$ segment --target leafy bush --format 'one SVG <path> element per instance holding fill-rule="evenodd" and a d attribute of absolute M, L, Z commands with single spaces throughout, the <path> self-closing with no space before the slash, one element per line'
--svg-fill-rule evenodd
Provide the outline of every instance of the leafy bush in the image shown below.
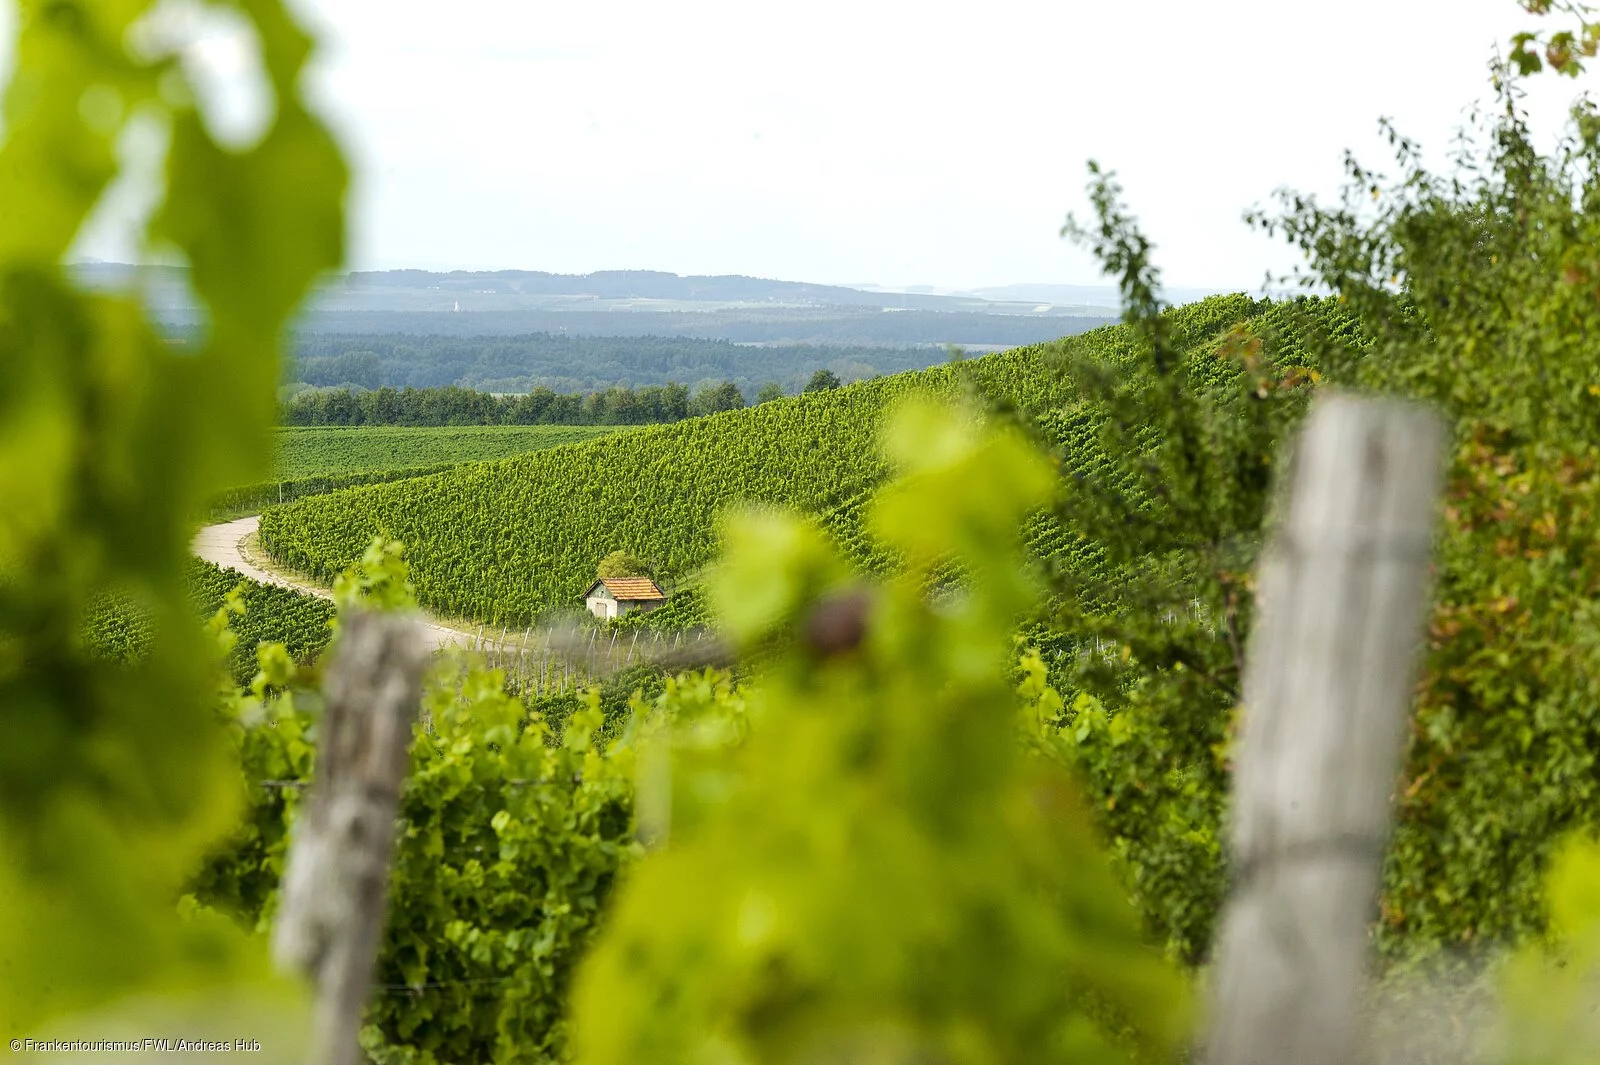
<path fill-rule="evenodd" d="M 451 658 L 430 674 L 399 810 L 399 841 L 391 872 L 388 918 L 378 961 L 376 992 L 367 1013 L 363 1044 L 378 1063 L 547 1062 L 562 1060 L 566 1036 L 562 1018 L 570 975 L 595 928 L 614 879 L 633 856 L 632 751 L 623 743 L 606 750 L 594 741 L 606 722 L 598 691 L 584 695 L 555 738 L 545 720 L 506 692 L 502 674 Z M 197 899 L 265 933 L 274 911 L 291 824 L 315 763 L 318 699 L 281 646 L 262 645 L 250 692 L 225 700 L 225 712 L 239 752 L 245 818 L 232 837 L 214 849 L 190 887 Z M 344 602 L 405 608 L 411 597 L 397 545 L 377 543 L 341 583 Z M 237 591 L 213 621 L 219 628 L 246 609 Z"/>
<path fill-rule="evenodd" d="M 1202 960 L 1225 876 L 1218 840 L 1226 792 L 1226 749 L 1250 621 L 1250 573 L 1260 540 L 1269 465 L 1316 387 L 1331 384 L 1403 395 L 1435 403 L 1454 419 L 1456 441 L 1437 556 L 1435 602 L 1394 837 L 1386 864 L 1378 942 L 1391 961 L 1452 947 L 1492 949 L 1543 928 L 1542 874 L 1556 839 L 1596 823 L 1596 602 L 1590 546 L 1597 537 L 1600 436 L 1594 415 L 1600 368 L 1592 338 L 1600 333 L 1600 116 L 1585 104 L 1575 111 L 1570 138 L 1551 156 L 1538 154 L 1504 80 L 1500 116 L 1486 122 L 1486 150 L 1466 145 L 1460 175 L 1442 179 L 1420 169 L 1413 146 L 1394 138 L 1404 174 L 1392 183 L 1352 162 L 1349 185 L 1336 208 L 1287 195 L 1284 215 L 1263 224 L 1283 232 L 1309 255 L 1309 280 L 1338 291 L 1342 316 L 1311 315 L 1287 330 L 1242 330 L 1227 342 L 1231 366 L 1185 346 L 1157 312 L 1147 246 L 1120 209 L 1114 184 L 1096 181 L 1097 229 L 1084 235 L 1120 274 L 1140 343 L 1131 360 L 1094 365 L 1075 375 L 1088 386 L 1068 448 L 1083 475 L 1065 480 L 1057 512 L 1095 567 L 1059 566 L 1055 624 L 1035 631 L 1062 695 L 1058 721 L 1072 761 L 1088 774 L 1100 821 L 1153 928 L 1181 957 Z"/>
<path fill-rule="evenodd" d="M 564 722 L 560 742 L 551 744 L 546 726 L 505 693 L 498 674 L 471 671 L 434 690 L 426 704 L 435 732 L 418 736 L 401 806 L 401 837 L 391 886 L 391 911 L 378 966 L 379 993 L 369 1011 L 367 1040 L 378 1063 L 543 1062 L 563 1060 L 567 989 L 577 962 L 594 934 L 614 880 L 632 857 L 632 756 L 628 748 L 600 749 L 590 739 L 603 722 L 597 695 Z"/>
<path fill-rule="evenodd" d="M 803 390 L 805 392 L 823 391 L 840 387 L 842 383 L 836 374 L 826 369 L 820 369 L 813 373 Z"/>
<path fill-rule="evenodd" d="M 1337 286 L 1373 343 L 1361 359 L 1339 353 L 1343 381 L 1429 400 L 1456 419 L 1456 443 L 1437 561 L 1437 588 L 1427 657 L 1400 800 L 1400 820 L 1386 870 L 1380 943 L 1392 954 L 1431 946 L 1485 947 L 1526 937 L 1544 924 L 1541 879 L 1555 843 L 1573 829 L 1595 830 L 1600 729 L 1595 718 L 1600 652 L 1593 630 L 1600 599 L 1591 546 L 1599 535 L 1600 349 L 1600 113 L 1586 101 L 1575 107 L 1567 136 L 1553 152 L 1539 153 L 1517 105 L 1514 81 L 1501 71 L 1497 108 L 1463 139 L 1457 174 L 1441 177 L 1423 170 L 1412 144 L 1393 136 L 1401 174 L 1392 182 L 1351 162 L 1349 186 L 1337 207 L 1290 199 L 1275 226 L 1311 254 L 1309 279 Z"/>
<path fill-rule="evenodd" d="M 650 576 L 650 567 L 642 558 L 625 549 L 619 549 L 610 553 L 600 560 L 596 572 L 599 578 L 637 577 Z"/>

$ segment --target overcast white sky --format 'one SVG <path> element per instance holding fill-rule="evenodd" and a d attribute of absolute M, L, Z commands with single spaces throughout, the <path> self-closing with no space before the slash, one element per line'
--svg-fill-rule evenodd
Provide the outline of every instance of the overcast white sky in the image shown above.
<path fill-rule="evenodd" d="M 1283 185 L 1329 193 L 1338 186 L 1343 148 L 1382 161 L 1375 120 L 1387 114 L 1428 148 L 1444 148 L 1467 103 L 1486 94 L 1489 51 L 1532 20 L 1511 0 L 1121 0 L 998 0 L 959 4 L 832 0 L 780 5 L 718 0 L 583 0 L 558 4 L 510 0 L 298 0 L 326 40 L 316 68 L 317 94 L 350 149 L 358 174 L 351 214 L 353 267 L 520 268 L 575 272 L 618 267 L 743 274 L 820 282 L 969 287 L 1017 282 L 1098 283 L 1097 267 L 1056 235 L 1066 213 L 1083 208 L 1084 160 L 1094 158 L 1119 172 L 1172 285 L 1255 288 L 1266 269 L 1287 266 L 1288 253 L 1240 223 L 1241 212 Z M 1537 79 L 1555 114 L 1576 86 L 1549 76 Z"/>

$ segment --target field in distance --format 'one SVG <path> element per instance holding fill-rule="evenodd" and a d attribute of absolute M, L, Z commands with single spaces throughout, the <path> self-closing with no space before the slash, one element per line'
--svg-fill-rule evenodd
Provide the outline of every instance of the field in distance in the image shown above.
<path fill-rule="evenodd" d="M 278 463 L 273 480 L 237 486 L 218 494 L 198 518 L 204 522 L 219 522 L 261 512 L 267 507 L 354 486 L 405 480 L 447 470 L 463 464 L 505 459 L 564 445 L 581 443 L 618 432 L 623 426 L 515 425 L 416 427 L 377 426 L 280 428 L 277 432 Z"/>
<path fill-rule="evenodd" d="M 278 475 L 287 480 L 334 476 L 361 471 L 393 470 L 498 459 L 561 445 L 582 442 L 618 431 L 618 426 L 521 425 L 491 426 L 407 427 L 387 426 L 282 428 L 277 431 Z"/>

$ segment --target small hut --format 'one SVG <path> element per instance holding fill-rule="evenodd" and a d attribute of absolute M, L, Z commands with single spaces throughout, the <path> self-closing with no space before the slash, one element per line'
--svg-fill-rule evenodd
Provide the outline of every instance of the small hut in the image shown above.
<path fill-rule="evenodd" d="M 648 612 L 665 603 L 666 596 L 657 584 L 649 577 L 610 577 L 596 579 L 585 593 L 586 606 L 592 615 L 604 619 L 611 619 L 635 612 Z"/>

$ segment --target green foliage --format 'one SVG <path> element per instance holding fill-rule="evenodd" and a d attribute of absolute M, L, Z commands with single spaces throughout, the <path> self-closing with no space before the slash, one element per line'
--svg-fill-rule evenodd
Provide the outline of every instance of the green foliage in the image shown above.
<path fill-rule="evenodd" d="M 654 698 L 673 680 L 672 674 L 658 664 L 642 663 L 606 676 L 601 683 L 580 688 L 576 687 L 556 688 L 540 693 L 520 692 L 520 696 L 530 713 L 543 719 L 553 736 L 561 737 L 568 721 L 591 704 L 591 698 L 597 698 L 603 722 L 594 732 L 594 742 L 605 745 L 622 736 L 631 721 L 633 701 L 637 698 Z"/>
<path fill-rule="evenodd" d="M 355 391 L 349 388 L 304 389 L 283 405 L 280 416 L 283 425 L 299 427 L 353 427 L 594 426 L 671 422 L 690 416 L 689 389 L 670 380 L 663 386 L 626 387 L 614 386 L 598 392 L 558 394 L 544 387 L 520 394 L 499 394 L 454 387 L 394 390 Z"/>
<path fill-rule="evenodd" d="M 871 418 L 883 402 L 879 387 L 860 385 L 819 396 L 800 397 L 515 458 L 493 466 L 468 467 L 415 482 L 360 488 L 305 500 L 266 512 L 261 523 L 261 543 L 276 560 L 325 581 L 344 569 L 376 534 L 384 532 L 406 541 L 420 603 L 443 614 L 527 624 L 547 610 L 569 607 L 593 578 L 595 562 L 621 542 L 651 559 L 661 580 L 676 581 L 707 563 L 715 551 L 717 513 L 734 499 L 793 503 L 808 509 L 825 507 L 842 488 L 875 480 L 878 463 L 870 458 Z"/>
<path fill-rule="evenodd" d="M 1499 974 L 1505 1009 L 1487 1059 L 1495 1065 L 1581 1065 L 1595 1060 L 1600 1051 L 1600 1018 L 1594 1007 L 1595 981 L 1600 978 L 1600 848 L 1590 839 L 1567 839 L 1553 857 L 1545 883 L 1552 934 L 1546 942 L 1529 942 Z"/>
<path fill-rule="evenodd" d="M 1073 370 L 1086 389 L 1063 455 L 1081 474 L 1065 479 L 1058 520 L 1083 546 L 1059 554 L 1057 632 L 1035 631 L 1060 696 L 1036 679 L 1036 696 L 1060 729 L 1059 751 L 1088 774 L 1104 829 L 1154 930 L 1185 958 L 1202 959 L 1224 877 L 1217 840 L 1226 785 L 1225 747 L 1250 620 L 1250 572 L 1259 540 L 1271 457 L 1299 419 L 1308 386 L 1318 380 L 1432 401 L 1456 420 L 1456 448 L 1437 558 L 1435 605 L 1395 835 L 1386 865 L 1379 943 L 1391 961 L 1446 946 L 1487 948 L 1537 932 L 1544 922 L 1540 879 L 1553 841 L 1572 828 L 1594 828 L 1595 685 L 1600 659 L 1592 634 L 1597 591 L 1590 578 L 1600 451 L 1593 411 L 1600 375 L 1590 338 L 1600 332 L 1599 121 L 1587 105 L 1576 110 L 1570 138 L 1550 157 L 1536 152 L 1504 80 L 1500 116 L 1483 123 L 1484 146 L 1464 135 L 1455 178 L 1422 171 L 1413 145 L 1393 137 L 1403 172 L 1393 183 L 1351 161 L 1349 186 L 1336 207 L 1285 194 L 1283 216 L 1262 224 L 1284 233 L 1308 255 L 1307 279 L 1340 293 L 1337 314 L 1325 304 L 1283 305 L 1215 349 L 1229 358 L 1210 361 L 1156 311 L 1147 246 L 1122 213 L 1114 184 L 1096 182 L 1097 227 L 1083 235 L 1121 273 L 1142 344 L 1132 359 Z"/>
<path fill-rule="evenodd" d="M 632 812 L 633 754 L 625 745 L 606 751 L 593 739 L 605 724 L 598 691 L 586 694 L 555 739 L 544 720 L 504 692 L 504 677 L 467 662 L 446 659 L 430 675 L 399 811 L 400 837 L 391 873 L 389 911 L 362 1042 L 379 1065 L 475 1062 L 550 1062 L 565 1060 L 565 1003 L 571 975 L 595 929 L 614 880 L 634 856 Z M 280 648 L 262 647 L 261 668 L 248 695 L 231 699 L 227 713 L 239 749 L 246 816 L 231 838 L 212 852 L 190 887 L 198 899 L 264 932 L 274 909 L 291 824 L 315 761 L 316 694 L 300 690 L 302 679 Z M 404 565 L 380 544 L 351 580 L 369 587 L 404 588 Z"/>
<path fill-rule="evenodd" d="M 634 856 L 632 812 L 633 754 L 625 744 L 607 750 L 597 738 L 612 731 L 599 691 L 582 692 L 561 722 L 551 722 L 506 693 L 504 675 L 460 656 L 441 659 L 428 676 L 399 811 L 400 836 L 390 879 L 390 910 L 378 961 L 376 992 L 367 1012 L 363 1043 L 378 1063 L 549 1062 L 564 1060 L 566 987 L 617 876 Z M 257 651 L 259 667 L 247 691 L 227 690 L 221 706 L 237 749 L 240 773 L 235 785 L 246 811 L 231 836 L 213 848 L 188 887 L 198 901 L 264 933 L 275 909 L 291 823 L 314 768 L 320 706 L 315 673 L 298 667 L 281 646 L 262 644 Z M 410 603 L 406 564 L 399 544 L 379 541 L 343 579 L 342 607 L 405 609 Z M 226 643 L 243 606 L 236 592 L 212 620 Z"/>
<path fill-rule="evenodd" d="M 367 547 L 359 561 L 334 582 L 334 599 L 342 610 L 360 607 L 382 610 L 406 610 L 416 606 L 414 589 L 409 578 L 409 567 L 404 558 L 404 544 L 376 536 Z"/>
<path fill-rule="evenodd" d="M 211 141 L 176 55 L 137 59 L 124 49 L 132 26 L 153 5 L 136 0 L 83 3 L 22 4 L 14 77 L 6 96 L 0 169 L 0 380 L 0 622 L 0 725 L 9 737 L 0 760 L 0 1033 L 26 1032 L 67 1011 L 92 1009 L 136 993 L 216 991 L 260 977 L 260 954 L 202 915 L 182 920 L 172 904 L 201 847 L 232 821 L 227 753 L 214 719 L 211 659 L 184 592 L 188 520 L 218 489 L 266 474 L 280 329 L 315 275 L 340 261 L 344 167 L 333 141 L 301 104 L 296 85 L 311 44 L 276 0 L 229 4 L 253 24 L 274 106 L 270 122 L 255 146 L 229 151 Z M 207 338 L 196 350 L 175 354 L 153 334 L 133 299 L 76 290 L 59 265 L 118 170 L 116 146 L 136 114 L 168 129 L 164 201 L 153 223 L 154 235 L 192 263 L 191 282 L 208 315 Z M 133 662 L 106 661 L 82 637 L 96 604 L 125 594 L 150 618 L 149 652 Z"/>
<path fill-rule="evenodd" d="M 596 575 L 601 578 L 644 577 L 650 575 L 651 569 L 648 563 L 638 556 L 625 549 L 616 549 L 600 560 L 596 570 Z"/>
<path fill-rule="evenodd" d="M 1059 367 L 1077 387 L 1069 401 L 1030 419 L 1063 468 L 1048 543 L 1055 595 L 1045 622 L 1028 633 L 1047 654 L 1025 662 L 1025 697 L 1047 715 L 1055 738 L 1047 745 L 1084 775 L 1094 796 L 1096 816 L 1154 933 L 1185 961 L 1198 961 L 1206 950 L 1225 884 L 1219 835 L 1227 780 L 1222 756 L 1233 708 L 1238 704 L 1252 598 L 1251 578 L 1278 445 L 1301 416 L 1315 379 L 1311 350 L 1347 330 L 1350 321 L 1328 300 L 1267 305 L 1249 319 L 1230 321 L 1225 304 L 1210 301 L 1176 312 L 1162 310 L 1148 244 L 1120 205 L 1120 187 L 1093 167 L 1094 228 L 1068 222 L 1066 232 L 1089 245 L 1121 283 L 1128 324 L 1117 349 L 1069 354 Z M 1048 687 L 1046 661 L 1061 694 Z"/>
<path fill-rule="evenodd" d="M 1595 769 L 1600 737 L 1594 717 L 1600 661 L 1594 620 L 1600 601 L 1591 549 L 1600 531 L 1600 423 L 1595 419 L 1600 369 L 1592 339 L 1600 328 L 1600 114 L 1587 101 L 1575 107 L 1567 136 L 1551 153 L 1538 152 L 1516 103 L 1516 86 L 1502 71 L 1498 107 L 1463 135 L 1453 176 L 1425 172 L 1412 144 L 1392 134 L 1401 173 L 1391 181 L 1350 161 L 1348 187 L 1336 206 L 1287 196 L 1276 226 L 1309 254 L 1308 277 L 1338 288 L 1373 343 L 1364 359 L 1339 352 L 1340 376 L 1354 384 L 1429 400 L 1455 418 L 1456 444 L 1436 565 L 1436 591 L 1426 668 L 1418 696 L 1398 825 L 1386 870 L 1380 944 L 1391 954 L 1426 946 L 1488 947 L 1526 937 L 1544 925 L 1541 877 L 1556 841 L 1570 831 L 1597 829 Z"/>
<path fill-rule="evenodd" d="M 590 742 L 603 720 L 596 695 L 565 723 L 561 740 L 552 746 L 540 720 L 525 721 L 522 704 L 504 694 L 498 673 L 469 672 L 464 679 L 436 689 L 426 705 L 436 733 L 419 735 L 401 809 L 402 835 L 392 888 L 391 915 L 379 964 L 378 981 L 397 992 L 378 997 L 368 1017 L 374 1035 L 388 1051 L 373 1056 L 382 1062 L 540 1062 L 560 1060 L 565 1041 L 564 1007 L 570 975 L 594 930 L 615 876 L 632 854 L 632 759 L 627 749 L 607 753 Z"/>
<path fill-rule="evenodd" d="M 289 589 L 255 582 L 235 572 L 192 557 L 188 562 L 186 578 L 188 595 L 198 621 L 213 619 L 236 591 L 238 608 L 231 620 L 227 667 L 237 685 L 245 688 L 258 671 L 257 647 L 266 643 L 279 643 L 292 661 L 309 665 L 331 641 L 334 606 L 326 601 Z M 149 656 L 154 633 L 151 616 L 130 596 L 109 596 L 92 606 L 83 633 L 86 644 L 100 659 L 134 664 Z"/>
<path fill-rule="evenodd" d="M 756 396 L 755 403 L 759 404 L 782 398 L 785 394 L 781 385 L 776 382 L 767 382 L 761 386 Z"/>
<path fill-rule="evenodd" d="M 137 663 L 148 656 L 154 635 L 150 612 L 141 608 L 139 601 L 131 595 L 113 592 L 97 597 L 86 604 L 81 636 L 85 645 L 95 656 L 104 661 L 120 663 Z"/>
<path fill-rule="evenodd" d="M 802 391 L 807 392 L 823 391 L 840 387 L 842 382 L 831 370 L 822 369 L 814 372 Z"/>
<path fill-rule="evenodd" d="M 1021 438 L 920 403 L 892 421 L 887 448 L 904 474 L 874 500 L 870 527 L 909 568 L 878 588 L 856 585 L 848 565 L 808 523 L 769 512 L 734 523 L 713 590 L 725 630 L 747 650 L 769 645 L 782 632 L 789 647 L 746 695 L 706 684 L 674 687 L 659 701 L 676 719 L 641 724 L 641 827 L 668 844 L 631 873 L 575 991 L 573 1018 L 578 1058 L 586 1063 L 839 1060 L 988 1062 L 1125 1061 L 1133 1050 L 1160 1061 L 1183 1036 L 1182 982 L 1141 944 L 1138 924 L 1104 862 L 1067 781 L 1016 743 L 1014 698 L 1007 679 L 1012 628 L 1029 606 L 1035 585 L 1021 565 L 1019 527 L 1049 497 L 1050 468 Z M 927 578 L 954 558 L 966 574 L 963 595 L 933 604 L 924 596 Z"/>
<path fill-rule="evenodd" d="M 396 390 L 387 388 L 365 392 L 342 388 L 312 389 L 299 392 L 282 408 L 282 424 L 298 427 L 377 427 L 594 426 L 658 423 L 689 417 L 689 392 L 684 386 L 669 381 L 665 386 L 648 386 L 638 389 L 617 386 L 598 392 L 557 394 L 545 388 L 522 394 L 504 394 L 475 391 L 456 387 Z"/>
<path fill-rule="evenodd" d="M 698 416 L 739 409 L 746 406 L 746 400 L 741 390 L 732 381 L 725 381 L 715 385 L 709 385 L 699 390 L 690 401 L 689 410 L 690 415 Z"/>
<path fill-rule="evenodd" d="M 1525 76 L 1537 73 L 1546 67 L 1568 77 L 1577 77 L 1584 70 L 1584 59 L 1594 57 L 1600 49 L 1600 21 L 1589 21 L 1595 13 L 1591 5 L 1573 0 L 1519 0 L 1522 7 L 1530 13 L 1542 16 L 1557 12 L 1575 20 L 1573 28 L 1557 30 L 1544 35 L 1534 31 L 1521 31 L 1514 35 L 1508 62 L 1519 74 Z"/>
<path fill-rule="evenodd" d="M 237 749 L 239 772 L 234 788 L 243 811 L 227 837 L 214 843 L 186 886 L 199 903 L 226 913 L 259 932 L 266 932 L 269 900 L 273 899 L 283 872 L 290 824 L 298 809 L 303 785 L 310 780 L 315 760 L 315 718 L 307 709 L 315 709 L 315 695 L 295 691 L 307 678 L 280 645 L 261 644 L 256 653 L 258 668 L 246 690 L 232 689 L 220 700 L 222 717 Z M 227 634 L 237 612 L 225 605 L 219 609 L 212 627 Z"/>

